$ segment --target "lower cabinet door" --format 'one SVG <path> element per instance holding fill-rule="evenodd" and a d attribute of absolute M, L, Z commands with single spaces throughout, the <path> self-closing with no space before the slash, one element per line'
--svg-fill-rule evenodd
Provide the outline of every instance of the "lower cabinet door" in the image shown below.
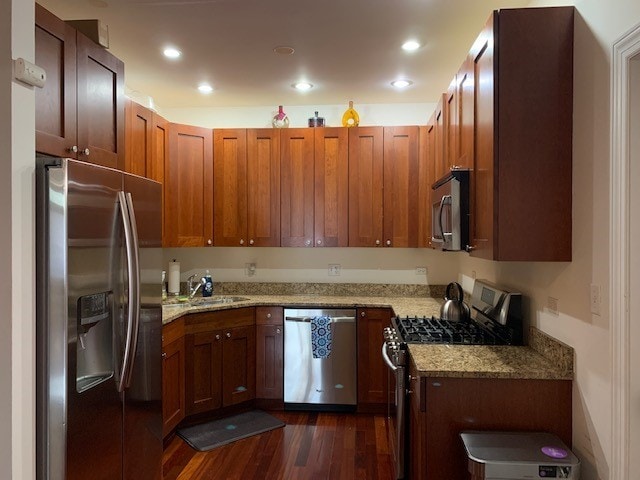
<path fill-rule="evenodd" d="M 280 325 L 256 325 L 256 397 L 260 399 L 266 399 L 283 400 L 283 360 L 284 356 L 283 341 L 283 327 Z"/>
<path fill-rule="evenodd" d="M 184 373 L 185 359 L 185 342 L 183 337 L 167 345 L 163 349 L 162 360 L 162 380 L 163 388 L 162 397 L 163 419 L 163 436 L 171 432 L 182 420 L 185 416 L 185 377 Z"/>
<path fill-rule="evenodd" d="M 357 310 L 357 336 L 358 370 L 358 404 L 360 410 L 373 405 L 386 405 L 388 401 L 388 369 L 381 356 L 381 348 L 383 341 L 383 329 L 391 324 L 391 310 L 384 308 L 363 308 Z"/>
<path fill-rule="evenodd" d="M 186 387 L 185 391 L 186 399 L 186 414 L 191 415 L 216 409 L 222 407 L 222 397 L 221 393 L 223 348 L 222 331 L 213 331 L 186 335 Z"/>
<path fill-rule="evenodd" d="M 254 399 L 256 384 L 255 361 L 256 357 L 255 348 L 255 325 L 224 329 L 223 351 L 222 396 L 223 406 L 228 406 Z"/>

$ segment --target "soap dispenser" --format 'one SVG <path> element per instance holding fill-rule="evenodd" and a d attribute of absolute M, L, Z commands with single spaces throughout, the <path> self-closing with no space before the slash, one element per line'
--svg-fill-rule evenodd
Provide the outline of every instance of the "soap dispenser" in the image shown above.
<path fill-rule="evenodd" d="M 213 282 L 209 270 L 206 270 L 205 277 L 204 275 L 203 282 L 203 286 L 202 293 L 203 297 L 211 297 L 213 293 Z"/>

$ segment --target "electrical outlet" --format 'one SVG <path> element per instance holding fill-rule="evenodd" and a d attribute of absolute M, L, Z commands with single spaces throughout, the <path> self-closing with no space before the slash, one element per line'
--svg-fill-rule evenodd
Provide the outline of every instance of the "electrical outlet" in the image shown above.
<path fill-rule="evenodd" d="M 592 314 L 597 315 L 601 315 L 601 289 L 600 285 L 594 284 L 590 284 L 590 309 Z"/>
<path fill-rule="evenodd" d="M 341 265 L 339 264 L 329 264 L 328 267 L 328 275 L 331 276 L 339 276 L 341 273 Z"/>
<path fill-rule="evenodd" d="M 558 316 L 559 312 L 558 307 L 558 299 L 549 296 L 547 300 L 547 310 L 552 314 L 556 316 Z"/>
<path fill-rule="evenodd" d="M 427 267 L 416 267 L 415 270 L 415 274 L 418 275 L 426 275 L 427 273 Z"/>
<path fill-rule="evenodd" d="M 256 263 L 246 263 L 245 266 L 245 275 L 248 276 L 255 276 L 257 268 L 256 267 Z"/>

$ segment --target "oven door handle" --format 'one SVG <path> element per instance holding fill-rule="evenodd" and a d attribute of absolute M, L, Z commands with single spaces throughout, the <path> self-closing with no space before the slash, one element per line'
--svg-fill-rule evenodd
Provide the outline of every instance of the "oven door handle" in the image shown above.
<path fill-rule="evenodd" d="M 391 370 L 391 371 L 395 373 L 398 369 L 398 367 L 393 364 L 388 355 L 387 348 L 387 343 L 383 341 L 382 348 L 382 356 L 384 361 Z"/>

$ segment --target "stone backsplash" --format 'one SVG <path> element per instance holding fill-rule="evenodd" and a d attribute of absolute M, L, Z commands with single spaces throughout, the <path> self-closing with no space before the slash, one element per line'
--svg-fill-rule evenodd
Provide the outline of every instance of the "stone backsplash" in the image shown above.
<path fill-rule="evenodd" d="M 443 298 L 446 287 L 445 285 L 386 284 L 354 283 L 279 283 L 257 282 L 214 282 L 214 295 L 310 295 L 333 296 L 365 296 L 388 297 L 422 297 Z M 181 294 L 187 294 L 186 282 L 181 282 Z M 200 291 L 196 295 L 201 296 Z"/>

